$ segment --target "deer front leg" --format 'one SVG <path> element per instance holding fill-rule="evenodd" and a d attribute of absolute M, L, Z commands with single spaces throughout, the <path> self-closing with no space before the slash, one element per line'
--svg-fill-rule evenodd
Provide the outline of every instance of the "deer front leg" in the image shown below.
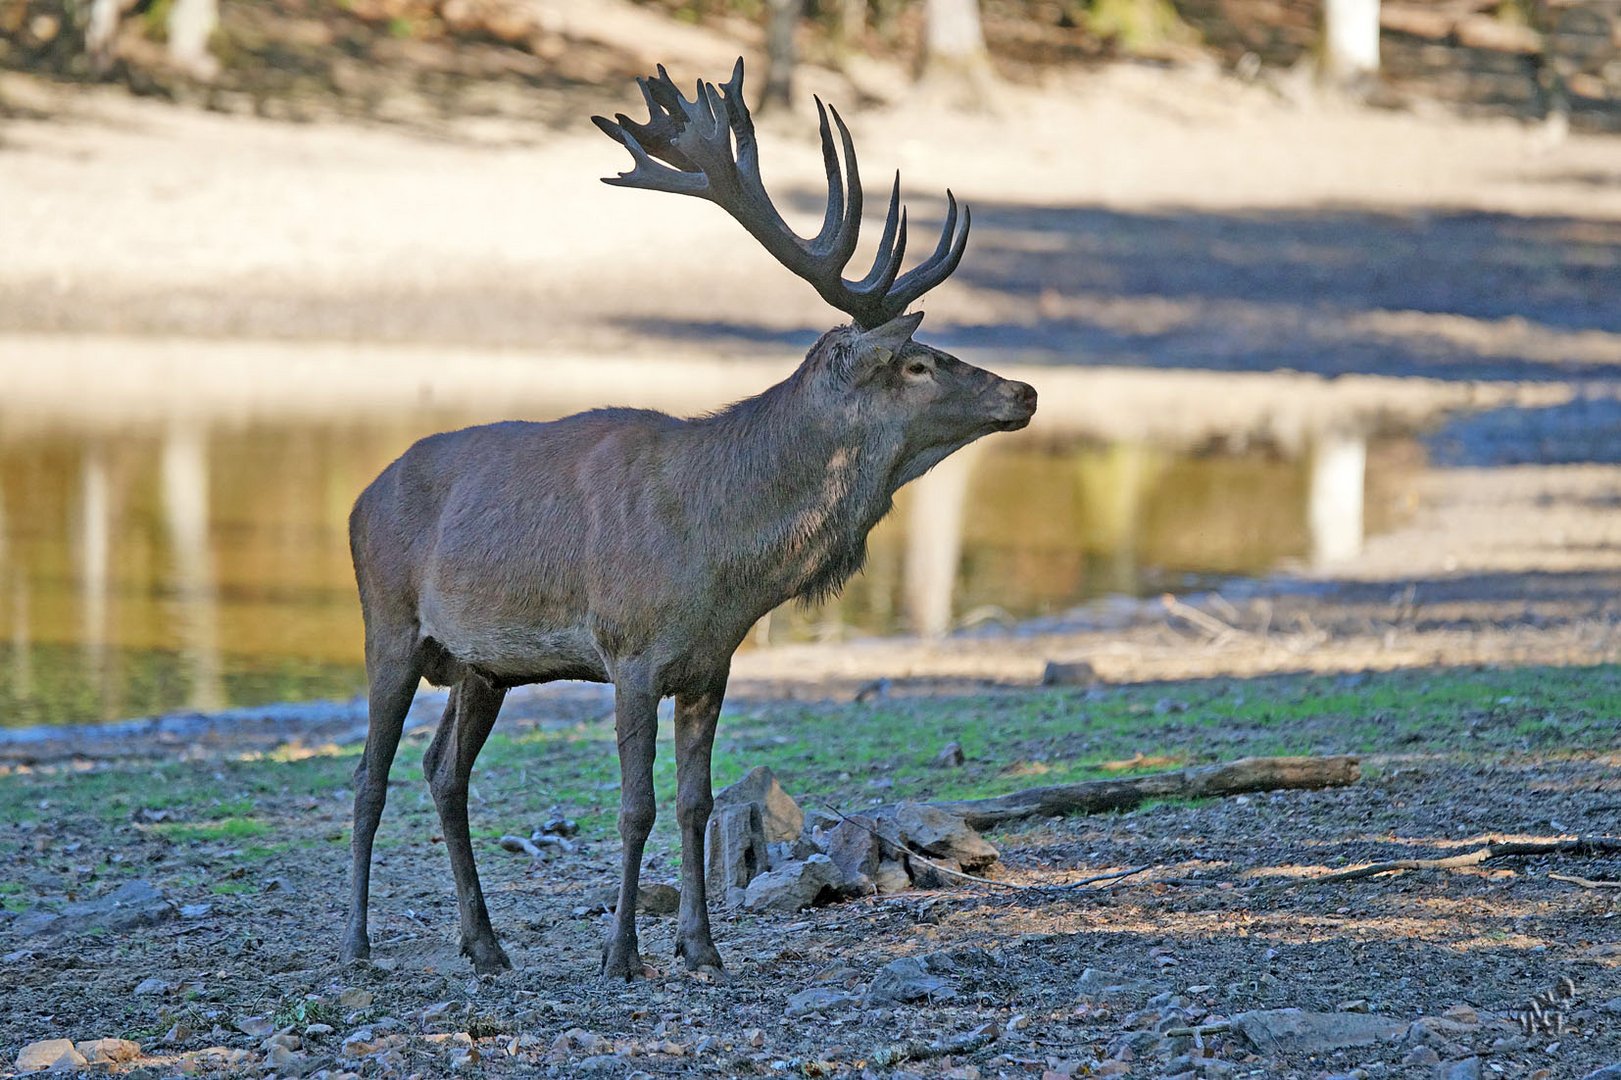
<path fill-rule="evenodd" d="M 470 958 L 478 974 L 492 974 L 513 966 L 494 935 L 477 871 L 470 838 L 467 802 L 471 769 L 495 722 L 505 694 L 478 675 L 470 673 L 452 690 L 445 714 L 424 758 L 424 769 L 441 821 L 442 833 L 454 875 L 460 920 L 461 952 Z"/>
<path fill-rule="evenodd" d="M 711 752 L 725 687 L 724 675 L 713 688 L 700 693 L 676 695 L 675 738 L 678 783 L 677 814 L 681 839 L 681 884 L 678 935 L 675 948 L 676 956 L 683 958 L 689 970 L 709 969 L 719 972 L 724 966 L 712 939 L 707 906 L 704 858 L 706 829 L 713 805 L 711 778 Z"/>
<path fill-rule="evenodd" d="M 656 816 L 653 781 L 658 697 L 651 690 L 649 673 L 627 665 L 615 674 L 616 732 L 622 779 L 619 827 L 623 845 L 621 886 L 611 936 L 605 949 L 601 972 L 605 977 L 629 980 L 643 975 L 644 966 L 639 954 L 635 920 L 641 859 Z"/>

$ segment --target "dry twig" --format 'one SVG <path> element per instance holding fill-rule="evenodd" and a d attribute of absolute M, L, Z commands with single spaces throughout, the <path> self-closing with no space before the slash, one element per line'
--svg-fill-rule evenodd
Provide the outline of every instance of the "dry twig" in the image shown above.
<path fill-rule="evenodd" d="M 1574 884 L 1585 888 L 1598 889 L 1621 889 L 1621 881 L 1610 881 L 1594 880 L 1582 877 L 1551 872 L 1547 876 L 1552 880 Z"/>
<path fill-rule="evenodd" d="M 1471 851 L 1448 857 L 1427 859 L 1399 859 L 1339 871 L 1316 877 L 1302 878 L 1279 884 L 1276 889 L 1361 879 L 1405 870 L 1452 870 L 1473 867 L 1497 858 L 1558 854 L 1591 854 L 1621 852 L 1621 837 L 1587 837 L 1557 841 L 1509 841 L 1489 844 Z"/>

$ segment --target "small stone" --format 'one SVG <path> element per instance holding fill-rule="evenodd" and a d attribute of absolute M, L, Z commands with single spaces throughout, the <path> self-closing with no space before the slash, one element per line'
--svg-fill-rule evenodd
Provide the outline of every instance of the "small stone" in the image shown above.
<path fill-rule="evenodd" d="M 1097 674 L 1093 665 L 1085 661 L 1047 661 L 1041 679 L 1041 686 L 1089 686 L 1097 682 Z"/>
<path fill-rule="evenodd" d="M 76 1048 L 89 1064 L 114 1064 L 133 1060 L 141 1056 L 141 1046 L 133 1041 L 114 1038 L 101 1038 L 77 1042 Z"/>
<path fill-rule="evenodd" d="M 264 1054 L 264 1064 L 266 1068 L 282 1075 L 300 1076 L 309 1069 L 310 1062 L 305 1055 L 280 1044 L 274 1044 Z"/>
<path fill-rule="evenodd" d="M 762 1029 L 756 1028 L 746 1029 L 743 1033 L 743 1040 L 748 1046 L 757 1048 L 763 1046 L 765 1041 L 765 1035 Z"/>
<path fill-rule="evenodd" d="M 955 987 L 949 980 L 930 972 L 922 959 L 907 957 L 886 964 L 873 979 L 866 994 L 865 1003 L 868 1007 L 916 1001 L 925 998 L 936 999 L 956 997 Z"/>
<path fill-rule="evenodd" d="M 1614 1064 L 1602 1067 L 1583 1076 L 1580 1080 L 1621 1080 L 1621 1061 Z"/>
<path fill-rule="evenodd" d="M 1155 986 L 1148 981 L 1123 973 L 1086 967 L 1077 981 L 1076 990 L 1080 995 L 1095 998 L 1117 997 L 1132 993 L 1146 993 Z"/>
<path fill-rule="evenodd" d="M 153 976 L 145 979 L 134 987 L 132 993 L 136 996 L 148 996 L 163 995 L 171 989 L 171 984 L 159 977 Z"/>
<path fill-rule="evenodd" d="M 87 1063 L 86 1056 L 77 1049 L 72 1041 L 65 1039 L 53 1039 L 33 1043 L 21 1048 L 16 1059 L 16 1067 L 19 1072 L 30 1072 L 44 1070 L 62 1071 L 84 1067 Z"/>
<path fill-rule="evenodd" d="M 792 862 L 755 878 L 747 887 L 743 907 L 750 911 L 770 911 L 793 912 L 811 906 L 824 897 L 834 894 L 839 879 L 838 872 L 826 854 L 816 854 L 801 862 Z"/>
<path fill-rule="evenodd" d="M 881 860 L 871 878 L 879 895 L 886 895 L 906 890 L 911 887 L 911 879 L 903 864 L 896 860 Z"/>
<path fill-rule="evenodd" d="M 680 893 L 678 887 L 665 883 L 650 883 L 639 887 L 636 908 L 639 913 L 655 916 L 669 915 L 679 911 Z"/>
<path fill-rule="evenodd" d="M 1481 1065 L 1479 1057 L 1474 1056 L 1443 1062 L 1437 1069 L 1438 1080 L 1480 1080 L 1481 1074 Z"/>
<path fill-rule="evenodd" d="M 811 987 L 789 997 L 784 1014 L 792 1019 L 841 1009 L 852 1008 L 861 1005 L 861 998 L 857 995 L 827 987 Z"/>
<path fill-rule="evenodd" d="M 964 765 L 966 758 L 961 744 L 956 741 L 950 741 L 935 757 L 932 763 L 935 768 L 957 768 Z"/>
<path fill-rule="evenodd" d="M 258 1016 L 240 1018 L 235 1023 L 236 1029 L 254 1038 L 262 1039 L 268 1036 L 276 1029 L 269 1017 Z"/>
<path fill-rule="evenodd" d="M 374 1000 L 374 995 L 372 991 L 360 988 L 347 988 L 338 995 L 338 1004 L 345 1009 L 362 1009 L 370 1007 Z"/>
<path fill-rule="evenodd" d="M 313 1038 L 323 1037 L 334 1033 L 334 1028 L 330 1025 L 322 1023 L 308 1024 L 304 1029 L 305 1036 Z"/>
<path fill-rule="evenodd" d="M 181 917 L 190 919 L 205 917 L 213 911 L 213 905 L 209 903 L 195 903 L 181 906 L 179 910 Z"/>
<path fill-rule="evenodd" d="M 1439 1054 L 1432 1048 L 1428 1046 L 1418 1046 L 1408 1052 L 1402 1059 L 1402 1064 L 1409 1066 L 1432 1066 L 1438 1064 L 1441 1060 Z"/>
<path fill-rule="evenodd" d="M 1449 1007 L 1443 1011 L 1442 1016 L 1447 1019 L 1461 1024 L 1476 1025 L 1480 1023 L 1478 1012 L 1474 1007 L 1466 1004 L 1456 1004 Z"/>

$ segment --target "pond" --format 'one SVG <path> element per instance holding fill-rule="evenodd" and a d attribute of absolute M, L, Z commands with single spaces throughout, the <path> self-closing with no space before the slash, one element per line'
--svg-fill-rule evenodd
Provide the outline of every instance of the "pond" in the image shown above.
<path fill-rule="evenodd" d="M 376 472 L 422 434 L 511 414 L 543 418 L 578 406 L 572 399 L 557 406 L 363 409 L 326 408 L 299 415 L 263 415 L 264 410 L 206 409 L 163 415 L 101 403 L 93 420 L 0 406 L 0 726 L 97 722 L 168 712 L 354 695 L 364 688 L 359 620 L 345 526 L 352 500 Z M 901 492 L 895 512 L 872 534 L 868 566 L 836 600 L 810 610 L 789 605 L 764 619 L 744 647 L 900 633 L 940 634 L 965 625 L 1055 613 L 1100 596 L 1194 589 L 1225 576 L 1261 574 L 1291 563 L 1337 557 L 1401 514 L 1419 453 L 1410 437 L 1337 437 L 1300 452 L 1267 445 L 1178 447 L 1043 430 L 1039 422 L 1024 434 L 987 438 Z"/>

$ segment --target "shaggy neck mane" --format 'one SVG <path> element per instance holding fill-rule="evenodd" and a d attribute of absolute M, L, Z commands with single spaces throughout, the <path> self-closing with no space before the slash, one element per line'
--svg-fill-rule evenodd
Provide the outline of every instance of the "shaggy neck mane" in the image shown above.
<path fill-rule="evenodd" d="M 785 594 L 761 598 L 769 607 L 796 595 L 811 603 L 834 593 L 864 563 L 867 531 L 890 509 L 892 492 L 886 483 L 893 469 L 891 448 L 854 441 L 855 429 L 804 399 L 815 395 L 814 372 L 803 366 L 786 380 L 754 397 L 692 422 L 693 441 L 688 478 L 702 493 L 695 506 L 726 508 L 726 514 L 705 514 L 699 523 L 707 547 L 718 554 L 734 582 Z"/>

